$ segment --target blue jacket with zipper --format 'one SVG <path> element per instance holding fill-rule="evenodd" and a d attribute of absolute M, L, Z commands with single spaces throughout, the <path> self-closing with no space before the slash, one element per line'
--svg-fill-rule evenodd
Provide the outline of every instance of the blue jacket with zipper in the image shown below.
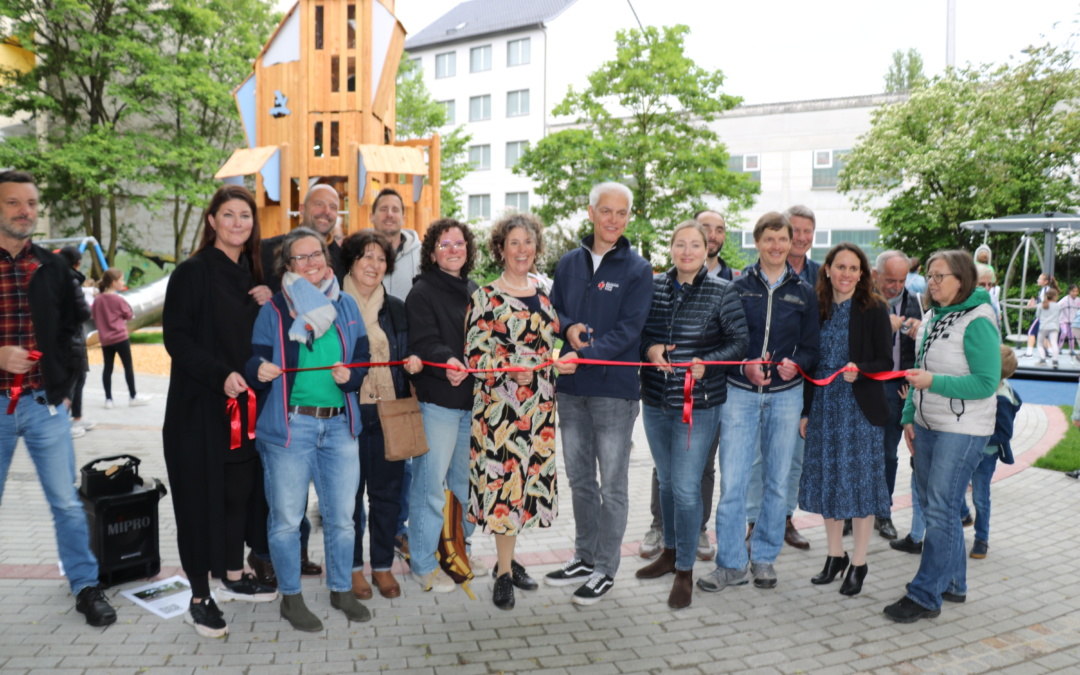
<path fill-rule="evenodd" d="M 260 382 L 257 375 L 259 366 L 266 360 L 282 368 L 296 368 L 298 363 L 300 343 L 289 339 L 287 333 L 293 322 L 284 295 L 279 292 L 261 308 L 252 334 L 253 352 L 246 366 L 244 376 L 249 386 L 257 392 L 259 409 L 256 427 L 256 439 L 288 448 L 291 440 L 288 413 L 290 392 L 295 380 L 295 373 L 287 373 L 269 382 Z M 338 335 L 342 350 L 342 363 L 370 362 L 368 339 L 362 318 L 354 299 L 342 292 L 333 304 L 338 314 L 332 329 Z M 358 406 L 357 393 L 367 373 L 367 368 L 351 368 L 348 382 L 337 385 L 345 395 L 345 407 L 352 436 L 357 436 L 362 428 Z"/>
<path fill-rule="evenodd" d="M 591 331 L 592 342 L 576 352 L 580 358 L 638 363 L 641 333 L 649 310 L 652 294 L 652 270 L 648 263 L 633 250 L 625 237 L 620 237 L 613 248 L 604 255 L 598 268 L 594 271 L 591 251 L 594 235 L 588 235 L 582 241 L 580 247 L 564 255 L 557 266 L 550 298 L 559 316 L 563 339 L 568 328 L 578 323 L 586 325 Z M 560 375 L 556 382 L 557 392 L 579 396 L 591 396 L 639 400 L 638 368 L 630 366 L 582 366 L 571 375 Z M 564 354 L 572 350 L 567 340 L 561 349 Z"/>
<path fill-rule="evenodd" d="M 741 361 L 747 356 L 747 328 L 739 296 L 733 283 L 711 275 L 703 268 L 691 283 L 677 285 L 676 269 L 655 277 L 651 307 L 642 337 L 641 361 L 648 362 L 648 349 L 656 344 L 676 345 L 667 358 L 672 362 L 688 362 L 696 357 L 706 361 Z M 676 370 L 674 374 L 665 373 L 656 368 L 644 368 L 641 377 L 642 403 L 665 409 L 682 409 L 684 395 L 685 371 Z M 728 366 L 706 365 L 704 377 L 693 383 L 693 409 L 707 409 L 726 402 Z"/>
<path fill-rule="evenodd" d="M 779 285 L 772 289 L 760 266 L 760 261 L 746 269 L 743 275 L 733 282 L 741 300 L 749 333 L 748 360 L 764 360 L 767 353 L 771 362 L 778 363 L 788 357 L 805 372 L 811 373 L 819 360 L 820 332 L 817 297 L 814 288 L 804 280 L 787 263 L 785 274 Z M 760 366 L 743 366 L 731 371 L 728 378 L 728 384 L 745 390 L 769 393 L 802 386 L 804 379 L 798 374 L 788 382 L 781 379 L 774 365 L 768 367 L 772 382 L 764 387 L 754 387 L 745 376 L 745 368 Z"/>

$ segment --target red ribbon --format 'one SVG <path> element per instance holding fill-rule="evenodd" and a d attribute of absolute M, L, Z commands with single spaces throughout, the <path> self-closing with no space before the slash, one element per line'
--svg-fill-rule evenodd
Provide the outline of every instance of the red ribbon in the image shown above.
<path fill-rule="evenodd" d="M 11 395 L 7 411 L 8 416 L 13 414 L 15 410 L 22 393 L 23 389 L 24 374 L 16 374 L 11 389 Z M 42 352 L 35 350 L 30 350 L 26 358 L 34 362 L 39 361 L 42 356 Z"/>
<path fill-rule="evenodd" d="M 693 421 L 692 415 L 693 409 L 693 391 L 694 381 L 690 369 L 686 369 L 683 391 L 684 398 L 683 405 L 683 414 L 682 419 L 683 423 L 688 425 L 687 448 L 689 452 Z"/>
<path fill-rule="evenodd" d="M 227 399 L 227 413 L 230 419 L 230 450 L 240 449 L 242 443 L 241 432 L 242 425 L 240 405 L 237 397 Z M 256 410 L 256 398 L 252 389 L 247 388 L 248 422 L 247 436 L 249 440 L 255 440 Z"/>

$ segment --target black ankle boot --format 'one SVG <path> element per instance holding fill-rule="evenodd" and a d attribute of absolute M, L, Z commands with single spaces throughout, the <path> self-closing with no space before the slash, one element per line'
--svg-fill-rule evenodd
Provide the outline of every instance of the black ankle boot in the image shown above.
<path fill-rule="evenodd" d="M 851 565 L 844 580 L 840 589 L 840 593 L 849 596 L 858 595 L 861 591 L 864 580 L 868 571 L 868 565 L 864 564 L 860 566 Z"/>
<path fill-rule="evenodd" d="M 837 576 L 843 573 L 848 566 L 849 559 L 846 553 L 841 557 L 828 556 L 822 572 L 812 578 L 811 583 L 818 585 L 828 584 L 834 581 Z"/>
<path fill-rule="evenodd" d="M 493 601 L 496 606 L 501 609 L 508 610 L 513 609 L 515 605 L 514 591 L 514 587 L 511 573 L 506 573 L 496 578 L 494 586 L 493 597 Z"/>

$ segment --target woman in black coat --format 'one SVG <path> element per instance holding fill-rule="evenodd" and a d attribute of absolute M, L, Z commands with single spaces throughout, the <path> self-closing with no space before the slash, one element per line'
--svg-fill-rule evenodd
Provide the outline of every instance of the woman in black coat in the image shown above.
<path fill-rule="evenodd" d="M 222 579 L 215 594 L 218 600 L 270 601 L 276 598 L 276 591 L 258 583 L 250 573 L 243 573 L 245 534 L 253 538 L 253 546 L 266 551 L 266 504 L 261 487 L 263 471 L 249 430 L 249 391 L 241 372 L 251 353 L 251 335 L 259 307 L 270 298 L 270 290 L 261 284 L 260 235 L 254 198 L 244 187 L 228 185 L 216 191 L 202 219 L 203 231 L 199 249 L 173 272 L 167 291 L 163 314 L 164 343 L 171 358 L 171 373 L 163 430 L 163 444 L 175 514 L 180 560 L 192 587 L 192 603 L 184 619 L 203 637 L 221 637 L 229 630 L 211 595 L 208 575 Z M 230 428 L 229 401 L 240 410 L 239 438 Z M 247 528 L 249 522 L 260 525 Z"/>
<path fill-rule="evenodd" d="M 799 427 L 806 441 L 799 496 L 800 508 L 824 516 L 829 551 L 824 570 L 810 581 L 815 584 L 829 584 L 850 565 L 839 593 L 858 595 L 868 569 L 866 555 L 875 517 L 889 517 L 891 500 L 886 485 L 884 459 L 884 426 L 890 416 L 882 382 L 853 371 L 845 371 L 842 376 L 822 388 L 806 383 L 809 416 Z M 819 271 L 816 287 L 822 326 L 820 356 L 815 377 L 821 379 L 847 366 L 869 374 L 892 370 L 892 332 L 887 305 L 873 288 L 867 257 L 855 244 L 845 243 L 833 247 Z M 850 561 L 843 548 L 844 519 L 853 521 L 854 548 Z"/>

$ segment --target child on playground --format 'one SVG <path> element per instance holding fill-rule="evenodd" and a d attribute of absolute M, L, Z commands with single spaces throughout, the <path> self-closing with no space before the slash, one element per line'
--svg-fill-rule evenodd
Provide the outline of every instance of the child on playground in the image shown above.
<path fill-rule="evenodd" d="M 1058 305 L 1061 306 L 1059 348 L 1062 352 L 1067 342 L 1071 353 L 1075 357 L 1077 349 L 1077 339 L 1080 335 L 1080 327 L 1073 326 L 1080 319 L 1080 288 L 1077 284 L 1069 284 L 1067 291 L 1067 295 L 1059 300 Z"/>
<path fill-rule="evenodd" d="M 125 371 L 125 377 L 129 393 L 129 406 L 141 406 L 149 404 L 150 396 L 136 394 L 130 342 L 126 322 L 133 318 L 131 307 L 118 292 L 125 288 L 122 270 L 111 268 L 105 271 L 98 286 L 101 293 L 94 301 L 91 310 L 102 348 L 104 364 L 103 373 L 103 383 L 106 399 L 105 408 L 110 409 L 114 407 L 111 389 L 111 380 L 115 357 L 119 356 Z"/>
<path fill-rule="evenodd" d="M 1038 364 L 1045 364 L 1047 359 L 1047 346 L 1049 349 L 1052 368 L 1058 368 L 1058 352 L 1059 322 L 1062 308 L 1057 302 L 1059 294 L 1057 289 L 1053 287 L 1047 287 L 1043 299 L 1036 308 L 1036 314 L 1039 325 L 1037 340 L 1037 345 L 1039 357 Z"/>

